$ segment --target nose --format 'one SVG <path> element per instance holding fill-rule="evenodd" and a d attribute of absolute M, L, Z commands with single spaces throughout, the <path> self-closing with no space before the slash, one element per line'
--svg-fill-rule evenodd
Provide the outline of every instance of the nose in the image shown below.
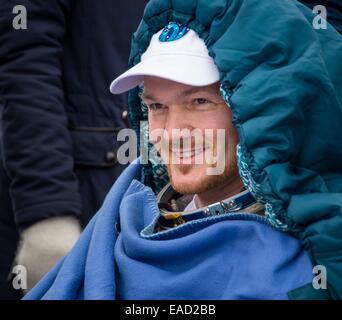
<path fill-rule="evenodd" d="M 152 117 L 149 118 L 149 140 L 152 144 L 156 144 L 162 142 L 179 141 L 188 140 L 191 135 L 191 131 L 193 130 L 191 112 L 181 105 L 175 104 L 169 106 L 167 111 L 164 116 Z"/>
<path fill-rule="evenodd" d="M 186 138 L 186 131 L 193 129 L 191 118 L 191 112 L 181 105 L 174 105 L 169 108 L 168 116 L 167 114 L 165 125 L 165 130 L 169 138 L 174 138 L 178 139 L 182 138 Z M 187 129 L 189 130 L 182 130 Z"/>

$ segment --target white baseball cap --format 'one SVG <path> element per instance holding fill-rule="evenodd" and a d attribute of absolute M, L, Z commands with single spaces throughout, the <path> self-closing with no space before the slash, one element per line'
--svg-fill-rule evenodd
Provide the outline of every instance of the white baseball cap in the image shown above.
<path fill-rule="evenodd" d="M 110 86 L 110 91 L 114 94 L 119 94 L 127 91 L 139 85 L 143 82 L 145 76 L 154 76 L 188 85 L 197 86 L 206 86 L 219 81 L 219 71 L 213 60 L 209 55 L 208 50 L 203 40 L 192 30 L 175 22 L 171 22 L 163 29 L 152 36 L 149 46 L 145 52 L 141 57 L 141 62 L 136 65 L 115 79 Z"/>

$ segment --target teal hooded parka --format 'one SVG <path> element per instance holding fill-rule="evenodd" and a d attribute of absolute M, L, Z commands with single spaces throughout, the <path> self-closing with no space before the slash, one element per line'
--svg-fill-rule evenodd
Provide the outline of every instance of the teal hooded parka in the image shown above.
<path fill-rule="evenodd" d="M 148 45 L 153 34 L 172 21 L 186 25 L 197 32 L 205 42 L 220 72 L 221 90 L 223 96 L 231 108 L 233 115 L 233 122 L 239 133 L 238 159 L 240 174 L 246 186 L 258 199 L 266 204 L 266 215 L 273 225 L 296 236 L 309 253 L 314 265 L 324 266 L 327 271 L 328 291 L 334 299 L 342 299 L 342 78 L 342 36 L 330 25 L 325 29 L 314 29 L 315 14 L 299 2 L 290 0 L 211 0 L 154 0 L 147 5 L 142 22 L 133 37 L 130 66 L 137 64 Z M 138 88 L 129 94 L 129 117 L 131 123 L 139 135 L 139 122 L 147 119 L 138 96 Z M 149 163 L 144 168 L 146 184 L 158 192 L 168 179 L 164 169 Z"/>

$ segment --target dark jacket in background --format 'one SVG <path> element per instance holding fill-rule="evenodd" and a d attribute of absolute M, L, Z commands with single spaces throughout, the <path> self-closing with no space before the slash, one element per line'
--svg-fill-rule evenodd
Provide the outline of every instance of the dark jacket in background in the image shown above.
<path fill-rule="evenodd" d="M 126 69 L 130 47 L 130 40 L 142 15 L 146 0 L 127 0 L 123 1 L 105 0 L 28 0 L 19 2 L 27 8 L 27 30 L 15 30 L 11 24 L 15 16 L 12 12 L 14 6 L 18 5 L 17 1 L 0 0 L 0 95 L 1 99 L 0 194 L 0 298 L 8 298 L 16 296 L 6 282 L 16 250 L 19 230 L 40 220 L 59 215 L 73 215 L 79 217 L 84 226 L 98 209 L 110 187 L 124 168 L 116 162 L 116 151 L 119 145 L 116 141 L 116 133 L 128 124 L 123 113 L 126 108 L 126 96 L 112 96 L 108 88 L 111 80 Z"/>

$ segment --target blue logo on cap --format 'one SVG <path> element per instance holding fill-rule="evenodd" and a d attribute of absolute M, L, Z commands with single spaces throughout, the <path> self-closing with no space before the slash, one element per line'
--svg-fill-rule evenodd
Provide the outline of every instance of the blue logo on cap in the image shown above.
<path fill-rule="evenodd" d="M 163 30 L 158 39 L 162 42 L 169 42 L 177 40 L 181 38 L 185 35 L 187 34 L 190 29 L 187 27 L 175 22 L 170 22 Z"/>

